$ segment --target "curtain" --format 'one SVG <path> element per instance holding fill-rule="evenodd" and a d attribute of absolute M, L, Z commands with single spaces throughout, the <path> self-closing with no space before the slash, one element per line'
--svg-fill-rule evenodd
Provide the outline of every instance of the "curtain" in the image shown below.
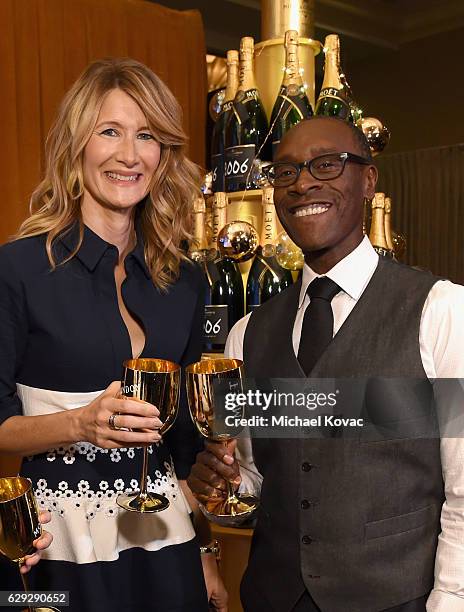
<path fill-rule="evenodd" d="M 0 150 L 1 186 L 0 215 L 0 244 L 13 234 L 27 215 L 30 195 L 40 179 L 43 168 L 45 139 L 63 95 L 86 66 L 93 60 L 104 57 L 131 57 L 146 64 L 165 81 L 181 104 L 184 116 L 184 128 L 189 136 L 189 158 L 203 166 L 205 157 L 205 132 L 207 88 L 204 33 L 200 13 L 196 10 L 179 12 L 142 0 L 0 0 L 0 109 L 2 120 L 2 146 Z M 0 474 L 14 474 L 18 469 L 18 460 L 14 457 L 0 456 Z"/>
<path fill-rule="evenodd" d="M 81 72 L 93 60 L 104 57 L 131 57 L 145 63 L 166 82 L 182 105 L 184 116 L 184 127 L 190 139 L 189 158 L 203 166 L 205 157 L 205 130 L 207 89 L 204 33 L 200 13 L 195 10 L 178 12 L 144 0 L 0 0 L 0 104 L 3 142 L 0 150 L 1 186 L 2 194 L 0 208 L 0 244 L 13 234 L 27 214 L 30 195 L 40 179 L 43 168 L 45 138 L 63 95 Z"/>
<path fill-rule="evenodd" d="M 460 284 L 464 284 L 464 144 L 413 151 L 389 155 L 383 155 L 376 159 L 376 164 L 379 170 L 379 180 L 377 191 L 383 191 L 392 198 L 392 212 L 393 228 L 405 235 L 407 242 L 407 251 L 403 259 L 406 263 L 419 266 Z"/>

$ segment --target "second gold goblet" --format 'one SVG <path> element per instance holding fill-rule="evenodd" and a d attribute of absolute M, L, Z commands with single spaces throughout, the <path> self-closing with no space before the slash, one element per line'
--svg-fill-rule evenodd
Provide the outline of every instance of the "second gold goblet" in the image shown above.
<path fill-rule="evenodd" d="M 228 411 L 225 403 L 227 394 L 243 393 L 243 362 L 235 359 L 218 358 L 216 359 L 206 359 L 187 366 L 186 375 L 187 393 L 191 417 L 201 434 L 208 439 L 218 442 L 226 443 L 242 430 L 241 425 L 233 429 L 226 425 Z M 213 522 L 226 526 L 236 526 L 249 519 L 259 507 L 259 500 L 251 494 L 236 494 L 232 483 L 227 482 L 227 498 L 217 500 L 211 499 L 204 506 L 200 504 L 201 509 L 207 518 Z M 234 415 L 239 424 L 243 412 L 243 406 L 240 413 Z"/>
<path fill-rule="evenodd" d="M 150 359 L 141 358 L 124 361 L 124 376 L 122 388 L 122 393 L 124 397 L 148 402 L 156 406 L 159 411 L 159 417 L 163 424 L 160 430 L 161 435 L 166 433 L 173 424 L 177 415 L 178 407 L 180 383 L 180 366 L 170 361 L 159 359 Z M 119 506 L 130 511 L 142 513 L 153 513 L 162 511 L 169 507 L 169 502 L 166 496 L 148 492 L 148 448 L 144 446 L 142 472 L 140 480 L 139 493 L 130 495 L 121 493 L 116 500 Z"/>
<path fill-rule="evenodd" d="M 23 477 L 17 476 L 0 478 L 0 553 L 12 561 L 17 563 L 20 570 L 26 556 L 35 552 L 33 541 L 41 536 L 42 530 L 38 515 L 38 511 L 33 492 L 31 480 Z M 31 612 L 59 612 L 58 608 L 41 606 L 40 608 L 27 608 Z M 27 594 L 28 590 L 26 574 L 21 574 L 24 590 Z"/>

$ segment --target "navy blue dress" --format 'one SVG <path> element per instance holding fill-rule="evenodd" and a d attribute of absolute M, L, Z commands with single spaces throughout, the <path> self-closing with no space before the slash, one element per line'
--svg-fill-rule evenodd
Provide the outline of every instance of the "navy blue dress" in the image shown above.
<path fill-rule="evenodd" d="M 142 448 L 102 449 L 83 441 L 24 459 L 21 474 L 32 479 L 39 506 L 52 511 L 52 521 L 47 528 L 55 537 L 43 560 L 30 572 L 30 587 L 37 590 L 70 591 L 70 612 L 134 611 L 149 610 L 164 612 L 202 612 L 208 609 L 199 552 L 187 503 L 177 482 L 187 477 L 201 443 L 189 416 L 183 384 L 179 414 L 175 424 L 150 454 L 148 490 L 168 495 L 170 508 L 158 514 L 141 515 L 120 510 L 115 501 L 117 494 L 136 490 L 142 464 Z M 83 243 L 75 258 L 51 271 L 45 248 L 45 235 L 15 241 L 0 248 L 0 423 L 14 415 L 38 415 L 85 406 L 114 380 L 121 380 L 123 360 L 131 357 L 131 340 L 119 311 L 114 274 L 119 252 L 85 226 Z M 182 263 L 179 279 L 163 294 L 154 286 L 144 260 L 143 243 L 139 234 L 137 246 L 125 259 L 126 276 L 121 293 L 128 309 L 145 330 L 146 342 L 141 356 L 168 359 L 184 366 L 200 358 L 203 314 L 203 283 L 195 266 Z M 16 569 L 0 560 L 0 590 L 21 589 Z M 77 224 L 54 247 L 59 262 L 69 255 L 78 238 Z"/>

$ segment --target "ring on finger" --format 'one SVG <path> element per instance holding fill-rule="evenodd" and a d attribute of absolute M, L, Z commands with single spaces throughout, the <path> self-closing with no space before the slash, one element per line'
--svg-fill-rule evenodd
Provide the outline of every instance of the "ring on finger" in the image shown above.
<path fill-rule="evenodd" d="M 115 419 L 117 415 L 118 417 L 120 413 L 115 412 L 117 413 L 113 413 L 109 416 L 108 423 L 110 429 L 117 431 L 119 431 L 124 428 L 118 427 L 115 423 Z"/>

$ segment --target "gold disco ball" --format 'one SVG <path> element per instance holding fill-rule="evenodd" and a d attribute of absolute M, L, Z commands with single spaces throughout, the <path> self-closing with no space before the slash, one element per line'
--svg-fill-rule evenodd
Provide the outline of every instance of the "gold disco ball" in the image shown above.
<path fill-rule="evenodd" d="M 403 234 L 399 233 L 395 231 L 392 231 L 392 239 L 395 257 L 400 260 L 404 254 L 406 250 L 407 244 L 406 239 Z"/>
<path fill-rule="evenodd" d="M 201 186 L 201 190 L 204 196 L 207 196 L 212 195 L 213 191 L 212 189 L 213 179 L 213 175 L 211 171 L 205 174 L 203 182 Z"/>
<path fill-rule="evenodd" d="M 276 242 L 275 255 L 277 261 L 282 268 L 295 271 L 302 269 L 304 262 L 304 256 L 302 250 L 293 242 L 285 231 L 278 234 Z"/>
<path fill-rule="evenodd" d="M 211 98 L 209 104 L 209 114 L 212 120 L 216 122 L 222 110 L 225 94 L 225 89 L 219 89 Z"/>
<path fill-rule="evenodd" d="M 390 139 L 390 132 L 388 129 L 379 119 L 371 117 L 367 117 L 365 118 L 361 118 L 356 124 L 359 129 L 364 133 L 369 145 L 373 156 L 375 156 L 383 151 L 388 144 Z"/>
<path fill-rule="evenodd" d="M 233 260 L 238 263 L 245 262 L 253 257 L 259 244 L 259 238 L 257 233 L 252 225 L 244 221 L 233 221 L 222 228 L 218 235 L 217 241 L 219 250 L 222 256 Z"/>

